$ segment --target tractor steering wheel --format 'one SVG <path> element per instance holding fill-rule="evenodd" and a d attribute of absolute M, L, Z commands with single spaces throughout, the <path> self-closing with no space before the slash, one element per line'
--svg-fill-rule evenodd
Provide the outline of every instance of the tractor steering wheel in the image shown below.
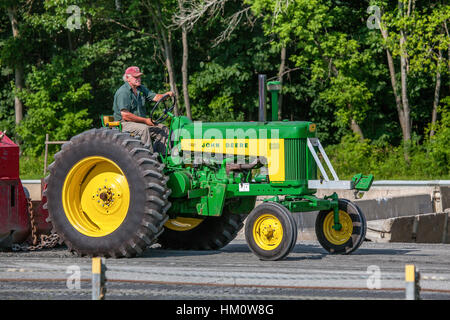
<path fill-rule="evenodd" d="M 155 104 L 152 109 L 150 113 L 150 119 L 151 117 L 153 123 L 156 124 L 162 123 L 165 119 L 166 120 L 170 113 L 174 108 L 176 103 L 175 96 L 171 96 L 168 94 L 166 94 L 160 98 Z M 156 112 L 158 109 L 161 104 L 164 108 L 162 113 L 160 114 Z M 158 117 L 158 118 L 154 120 L 154 116 Z M 171 98 L 173 99 L 169 100 L 170 96 Z"/>

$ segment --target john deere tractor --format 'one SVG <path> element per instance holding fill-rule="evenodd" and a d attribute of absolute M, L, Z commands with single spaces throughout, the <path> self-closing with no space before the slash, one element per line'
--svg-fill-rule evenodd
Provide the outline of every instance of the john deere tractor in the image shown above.
<path fill-rule="evenodd" d="M 50 217 L 54 230 L 71 250 L 81 255 L 115 257 L 130 257 L 141 254 L 148 246 L 158 242 L 162 248 L 184 250 L 217 250 L 228 244 L 245 225 L 246 242 L 253 253 L 261 260 L 277 260 L 285 258 L 297 243 L 297 226 L 292 213 L 318 211 L 315 229 L 318 241 L 328 253 L 347 254 L 357 249 L 365 238 L 366 222 L 362 211 L 349 200 L 341 199 L 334 193 L 323 198 L 315 196 L 317 189 L 352 189 L 363 192 L 370 188 L 374 176 L 358 174 L 348 181 L 339 180 L 316 135 L 316 124 L 305 121 L 266 121 L 266 77 L 259 75 L 259 118 L 257 122 L 225 122 L 211 123 L 193 122 L 185 116 L 173 116 L 174 99 L 166 96 L 155 104 L 149 115 L 157 124 L 170 117 L 170 137 L 165 154 L 155 153 L 144 147 L 139 138 L 121 130 L 120 125 L 107 116 L 103 117 L 102 128 L 92 129 L 73 137 L 55 156 L 50 166 L 46 192 Z M 272 119 L 276 119 L 279 83 L 270 82 L 268 86 L 272 96 Z M 264 196 L 262 203 L 254 207 L 257 196 Z"/>

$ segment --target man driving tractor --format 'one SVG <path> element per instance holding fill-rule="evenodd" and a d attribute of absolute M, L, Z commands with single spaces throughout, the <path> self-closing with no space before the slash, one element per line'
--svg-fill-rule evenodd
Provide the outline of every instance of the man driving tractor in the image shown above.
<path fill-rule="evenodd" d="M 145 100 L 150 101 L 157 102 L 166 95 L 175 96 L 171 90 L 163 94 L 157 94 L 141 84 L 141 79 L 142 73 L 139 68 L 135 66 L 128 67 L 123 76 L 124 83 L 116 92 L 114 96 L 114 101 L 113 108 L 115 121 L 120 121 L 123 130 L 140 136 L 144 146 L 152 151 L 157 151 L 164 155 L 166 151 L 166 145 L 169 129 L 162 124 L 155 124 L 151 118 L 146 117 L 146 113 Z"/>

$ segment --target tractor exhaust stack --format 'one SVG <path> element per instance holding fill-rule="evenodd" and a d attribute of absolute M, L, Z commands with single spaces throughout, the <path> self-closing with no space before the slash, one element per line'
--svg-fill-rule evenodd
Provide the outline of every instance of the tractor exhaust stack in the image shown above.
<path fill-rule="evenodd" d="M 259 104 L 258 121 L 261 122 L 266 122 L 267 118 L 266 111 L 266 75 L 264 74 L 260 74 L 258 75 L 259 95 Z"/>

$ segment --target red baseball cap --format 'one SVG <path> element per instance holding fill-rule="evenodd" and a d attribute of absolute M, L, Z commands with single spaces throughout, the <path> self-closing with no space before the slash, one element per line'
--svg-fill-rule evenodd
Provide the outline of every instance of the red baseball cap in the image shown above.
<path fill-rule="evenodd" d="M 129 74 L 133 76 L 134 77 L 138 77 L 142 75 L 143 74 L 137 66 L 131 66 L 126 69 L 125 74 Z"/>

